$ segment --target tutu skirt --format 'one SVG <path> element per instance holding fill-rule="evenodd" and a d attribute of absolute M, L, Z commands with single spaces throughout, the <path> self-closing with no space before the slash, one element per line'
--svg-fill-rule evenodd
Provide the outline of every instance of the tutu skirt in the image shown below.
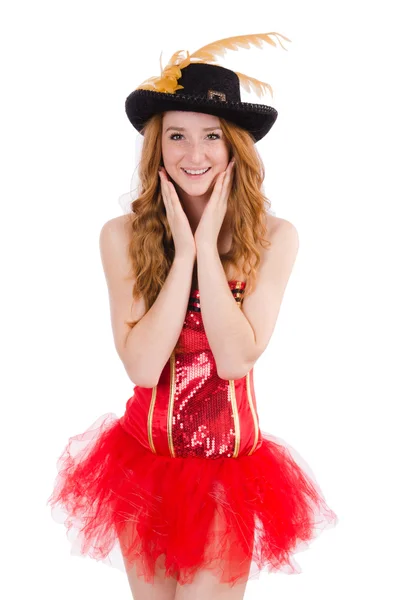
<path fill-rule="evenodd" d="M 263 443 L 252 455 L 233 458 L 221 457 L 213 460 L 194 457 L 177 458 L 153 454 L 125 431 L 116 415 L 109 413 L 99 418 L 87 431 L 70 439 L 57 464 L 58 473 L 53 491 L 47 503 L 51 505 L 53 518 L 66 526 L 69 540 L 73 542 L 72 553 L 91 557 L 123 570 L 129 564 L 135 564 L 138 574 L 153 583 L 156 563 L 160 555 L 165 555 L 165 575 L 175 577 L 181 585 L 189 583 L 200 569 L 209 569 L 218 575 L 220 582 L 232 585 L 247 578 L 247 564 L 256 567 L 257 574 L 265 570 L 269 572 L 301 573 L 300 567 L 292 555 L 303 550 L 324 529 L 335 525 L 338 519 L 326 502 L 310 468 L 294 449 L 285 442 L 262 431 Z"/>

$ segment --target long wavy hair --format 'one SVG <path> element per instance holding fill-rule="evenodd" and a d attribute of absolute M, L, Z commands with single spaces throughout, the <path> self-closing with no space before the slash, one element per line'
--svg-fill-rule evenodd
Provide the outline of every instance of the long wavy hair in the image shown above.
<path fill-rule="evenodd" d="M 163 113 L 158 113 L 147 122 L 142 132 L 144 137 L 138 172 L 139 183 L 138 196 L 131 204 L 131 241 L 129 247 L 129 254 L 131 261 L 131 275 L 134 281 L 132 298 L 135 302 L 143 296 L 147 312 L 155 301 L 167 277 L 175 255 L 175 248 L 162 197 L 160 179 L 158 175 L 159 167 L 163 165 L 161 145 Z M 247 131 L 224 119 L 218 118 L 229 150 L 230 158 L 235 157 L 233 184 L 229 197 L 226 217 L 230 218 L 232 237 L 231 249 L 226 253 L 219 255 L 225 272 L 230 267 L 237 269 L 242 265 L 242 271 L 246 279 L 245 297 L 255 289 L 260 258 L 259 244 L 266 249 L 272 244 L 266 239 L 267 227 L 267 212 L 270 207 L 270 202 L 261 189 L 265 174 L 264 166 L 255 146 L 255 140 Z M 124 322 L 133 328 L 139 320 Z"/>

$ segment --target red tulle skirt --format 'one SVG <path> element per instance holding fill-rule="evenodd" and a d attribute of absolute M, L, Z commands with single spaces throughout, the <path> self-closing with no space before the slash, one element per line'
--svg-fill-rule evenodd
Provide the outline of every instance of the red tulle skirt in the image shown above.
<path fill-rule="evenodd" d="M 310 468 L 295 450 L 285 442 L 262 431 L 263 443 L 252 455 L 233 458 L 204 459 L 194 457 L 178 458 L 156 455 L 146 449 L 122 428 L 116 415 L 109 413 L 101 417 L 84 433 L 71 438 L 58 462 L 58 473 L 53 491 L 48 501 L 54 519 L 65 524 L 74 555 L 86 555 L 124 570 L 130 564 L 135 564 L 138 574 L 153 583 L 157 558 L 164 553 L 166 576 L 174 576 L 181 585 L 191 582 L 196 572 L 202 569 L 209 569 L 216 573 L 220 582 L 232 585 L 264 570 L 271 572 L 300 573 L 301 569 L 293 557 L 294 553 L 301 551 L 324 529 L 336 525 L 338 518 L 328 506 Z"/>

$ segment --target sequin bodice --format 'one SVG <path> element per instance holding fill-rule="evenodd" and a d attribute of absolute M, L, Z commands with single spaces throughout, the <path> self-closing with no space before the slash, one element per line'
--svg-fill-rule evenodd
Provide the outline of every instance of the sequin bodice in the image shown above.
<path fill-rule="evenodd" d="M 135 386 L 133 395 L 127 402 L 125 414 L 119 421 L 125 430 L 136 438 L 153 453 L 180 458 L 191 456 L 205 458 L 235 457 L 252 454 L 262 443 L 258 420 L 253 382 L 253 369 L 239 380 L 224 380 L 218 376 L 215 361 L 207 339 L 201 315 L 199 290 L 192 290 L 183 327 L 178 342 L 179 351 L 174 351 L 163 369 L 157 386 L 150 388 Z M 231 280 L 229 286 L 236 301 L 241 306 L 246 282 Z"/>

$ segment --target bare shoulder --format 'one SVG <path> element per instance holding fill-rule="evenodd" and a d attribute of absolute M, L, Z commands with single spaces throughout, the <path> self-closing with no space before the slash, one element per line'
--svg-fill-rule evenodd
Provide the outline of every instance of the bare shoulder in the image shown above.
<path fill-rule="evenodd" d="M 112 218 L 103 224 L 100 233 L 100 245 L 101 251 L 109 246 L 120 245 L 125 248 L 128 247 L 131 240 L 131 235 L 132 231 L 131 227 L 131 223 L 134 216 L 132 213 L 127 214 Z"/>
<path fill-rule="evenodd" d="M 299 239 L 298 232 L 294 224 L 286 219 L 267 214 L 267 221 L 268 225 L 267 230 L 267 238 L 272 245 L 268 248 L 262 250 L 262 259 L 265 263 L 269 259 L 271 255 L 277 253 L 286 257 L 289 256 L 291 261 L 295 260 L 299 247 Z"/>
<path fill-rule="evenodd" d="M 110 219 L 102 226 L 99 238 L 100 252 L 105 275 L 109 285 L 114 277 L 123 277 L 128 279 L 131 274 L 131 266 L 129 256 L 129 247 L 131 239 L 131 215 L 127 214 Z"/>
<path fill-rule="evenodd" d="M 104 224 L 102 228 L 113 232 L 114 233 L 118 233 L 124 236 L 129 239 L 131 232 L 130 226 L 133 219 L 135 215 L 133 213 L 129 213 L 119 216 L 115 217 L 109 220 Z"/>
<path fill-rule="evenodd" d="M 293 223 L 285 219 L 268 214 L 267 217 L 267 222 L 268 226 L 267 230 L 270 241 L 276 236 L 277 238 L 284 237 L 291 238 L 291 240 L 295 239 L 298 243 L 298 233 L 296 228 Z"/>
<path fill-rule="evenodd" d="M 261 247 L 261 260 L 260 271 L 266 272 L 272 264 L 275 273 L 284 269 L 288 272 L 292 267 L 297 255 L 299 248 L 299 239 L 297 230 L 293 223 L 285 219 L 271 215 L 267 215 L 267 232 L 266 239 L 270 242 L 270 246 L 266 248 Z"/>

